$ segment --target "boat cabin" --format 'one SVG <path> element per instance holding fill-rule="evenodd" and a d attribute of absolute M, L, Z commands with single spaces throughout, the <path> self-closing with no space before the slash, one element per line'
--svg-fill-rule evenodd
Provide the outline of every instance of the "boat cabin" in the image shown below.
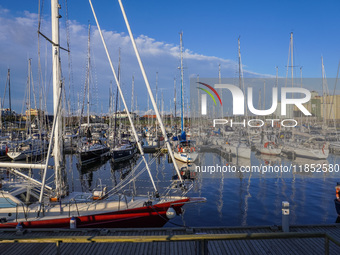
<path fill-rule="evenodd" d="M 186 141 L 180 141 L 177 147 L 178 152 L 194 152 L 196 150 L 195 146 L 196 142 L 194 141 L 188 140 L 184 140 Z"/>

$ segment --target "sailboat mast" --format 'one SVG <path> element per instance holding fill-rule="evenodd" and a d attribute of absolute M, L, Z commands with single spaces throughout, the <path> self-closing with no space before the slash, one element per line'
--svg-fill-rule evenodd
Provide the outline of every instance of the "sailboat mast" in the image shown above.
<path fill-rule="evenodd" d="M 239 68 L 239 87 L 243 92 L 244 94 L 245 92 L 245 88 L 243 78 L 243 72 L 242 63 L 240 47 L 240 36 L 238 39 L 238 52 Z M 248 119 L 247 115 L 248 117 L 247 111 L 248 111 L 246 106 L 246 102 L 244 102 L 244 108 L 246 112 L 246 116 Z"/>
<path fill-rule="evenodd" d="M 325 81 L 325 74 L 323 61 L 323 57 L 321 56 L 322 72 L 322 93 L 323 101 L 322 99 L 323 105 L 323 125 L 326 126 L 326 98 Z"/>
<path fill-rule="evenodd" d="M 121 83 L 121 48 L 119 48 L 119 52 L 118 67 L 118 81 L 121 87 L 122 84 Z M 117 97 L 117 98 L 119 105 L 119 110 L 120 122 L 121 120 L 121 101 L 119 97 Z"/>
<path fill-rule="evenodd" d="M 155 190 L 155 195 L 158 196 L 159 194 L 157 190 L 157 188 L 154 182 L 148 163 L 145 158 L 144 151 L 140 142 L 135 128 L 128 108 L 121 88 L 120 83 L 117 76 L 112 63 L 103 35 L 98 22 L 91 0 L 89 0 L 90 5 L 96 22 L 101 39 L 103 43 L 104 48 L 110 64 L 111 70 L 114 76 L 121 99 L 127 114 L 127 116 L 131 125 L 132 132 L 137 143 L 138 148 L 145 164 L 145 166 L 149 175 L 150 179 Z M 150 87 L 148 87 L 149 91 Z"/>
<path fill-rule="evenodd" d="M 8 81 L 9 95 L 9 103 L 10 117 L 12 117 L 12 113 L 11 102 L 11 97 L 10 82 L 10 69 L 8 69 Z M 10 119 L 11 121 L 11 118 Z"/>
<path fill-rule="evenodd" d="M 218 72 L 219 80 L 219 84 L 221 84 L 221 64 L 219 64 L 219 74 Z M 224 118 L 223 107 L 221 107 L 221 116 L 222 120 Z M 222 99 L 223 101 L 223 89 L 220 89 L 219 91 Z"/>
<path fill-rule="evenodd" d="M 241 69 L 241 59 L 240 44 L 240 36 L 238 39 L 238 52 L 239 68 L 239 88 L 242 89 L 242 79 L 241 74 L 242 76 Z"/>
<path fill-rule="evenodd" d="M 116 144 L 117 128 L 117 115 L 118 107 L 119 93 L 119 89 L 117 85 L 116 96 L 115 104 L 114 117 L 114 125 L 113 142 L 113 148 L 114 148 Z M 119 81 L 119 76 L 118 78 L 118 83 Z"/>
<path fill-rule="evenodd" d="M 176 137 L 177 135 L 177 116 L 176 112 L 177 110 L 176 103 L 177 105 L 176 98 L 176 78 L 174 78 L 174 117 L 175 133 Z"/>
<path fill-rule="evenodd" d="M 164 120 L 164 102 L 163 93 L 163 89 L 161 92 L 161 103 L 162 101 L 161 108 L 161 118 L 162 116 Z"/>
<path fill-rule="evenodd" d="M 291 75 L 292 83 L 292 87 L 294 86 L 293 77 L 293 70 L 294 72 L 293 67 L 294 67 L 293 60 L 293 32 L 291 32 L 290 39 L 291 55 Z"/>
<path fill-rule="evenodd" d="M 156 72 L 156 85 L 155 83 L 156 87 L 156 103 L 158 107 L 158 72 Z"/>
<path fill-rule="evenodd" d="M 134 108 L 134 74 L 132 77 L 132 88 L 131 103 L 131 111 L 133 114 Z"/>
<path fill-rule="evenodd" d="M 52 68 L 53 78 L 53 101 L 54 113 L 58 112 L 58 101 L 61 89 L 60 74 L 60 64 L 59 59 L 60 61 L 59 49 L 60 51 L 59 42 L 60 44 L 59 35 L 59 18 L 61 17 L 59 14 L 59 9 L 61 8 L 57 0 L 51 0 L 51 14 L 52 36 L 52 58 L 53 64 Z M 53 151 L 55 167 L 55 174 L 57 194 L 59 190 L 59 196 L 61 189 L 60 184 L 61 161 L 62 157 L 61 152 L 61 141 L 62 129 L 61 117 L 58 113 L 57 115 L 53 117 L 56 118 L 55 134 L 54 139 L 54 147 Z"/>
<path fill-rule="evenodd" d="M 150 98 L 156 114 L 157 119 L 159 122 L 160 128 L 164 137 L 165 143 L 166 145 L 171 158 L 174 163 L 175 168 L 178 176 L 181 182 L 183 182 L 183 180 L 180 173 L 177 165 L 175 161 L 174 155 L 167 135 L 163 124 L 158 110 L 157 105 L 153 96 L 151 88 L 148 79 L 146 75 L 145 70 L 143 65 L 136 45 L 130 26 L 123 6 L 121 0 L 118 0 L 121 9 L 126 25 L 135 53 L 138 62 L 145 82 Z M 91 6 L 93 9 L 92 5 Z"/>
<path fill-rule="evenodd" d="M 181 130 L 183 133 L 184 129 L 184 118 L 183 114 L 184 108 L 184 99 L 183 101 L 184 88 L 183 69 L 183 44 L 182 40 L 183 32 L 181 32 L 180 35 L 180 52 L 181 64 L 180 68 L 181 72 Z"/>
<path fill-rule="evenodd" d="M 276 66 L 276 87 L 278 87 L 278 66 Z"/>
<path fill-rule="evenodd" d="M 28 122 L 28 127 L 27 127 L 29 132 L 29 136 L 31 136 L 32 132 L 31 131 L 31 82 L 30 84 L 31 80 L 31 75 L 30 77 L 31 71 L 31 59 L 29 59 L 28 68 L 28 120 L 27 124 Z"/>
<path fill-rule="evenodd" d="M 156 72 L 156 104 L 158 108 L 158 72 Z M 158 138 L 158 127 L 157 120 L 155 120 L 155 126 L 156 134 L 156 138 Z"/>
<path fill-rule="evenodd" d="M 266 100 L 265 101 L 266 97 L 266 92 L 265 94 L 266 88 L 266 83 L 264 80 L 263 98 L 263 107 L 262 108 L 263 110 L 267 108 L 265 108 L 266 106 L 266 102 L 265 104 Z"/>
<path fill-rule="evenodd" d="M 87 93 L 88 91 L 87 98 L 87 123 L 89 128 L 90 118 L 90 91 L 89 93 L 90 87 L 90 23 L 88 26 L 88 61 L 87 66 L 88 64 L 87 71 Z"/>

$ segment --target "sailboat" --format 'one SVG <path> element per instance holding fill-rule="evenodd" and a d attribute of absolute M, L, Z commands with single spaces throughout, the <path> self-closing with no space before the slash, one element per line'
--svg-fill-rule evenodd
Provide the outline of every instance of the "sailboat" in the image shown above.
<path fill-rule="evenodd" d="M 122 141 L 121 143 L 117 144 L 116 145 L 111 151 L 112 161 L 115 162 L 119 162 L 124 161 L 130 159 L 136 154 L 137 150 L 137 149 L 134 144 L 133 144 L 129 141 Z"/>
<path fill-rule="evenodd" d="M 18 160 L 36 159 L 44 155 L 46 151 L 48 143 L 43 139 L 41 135 L 33 134 L 32 130 L 31 115 L 31 84 L 32 80 L 31 73 L 32 73 L 31 66 L 31 58 L 28 61 L 28 78 L 27 82 L 28 90 L 28 108 L 26 112 L 27 119 L 26 124 L 28 131 L 29 136 L 26 140 L 14 143 L 13 142 L 11 148 L 8 149 L 7 154 L 8 157 L 15 161 Z"/>
<path fill-rule="evenodd" d="M 54 112 L 55 116 L 52 129 L 51 140 L 54 139 L 54 146 L 53 150 L 56 187 L 55 190 L 46 185 L 46 174 L 52 147 L 50 142 L 47 158 L 45 165 L 39 165 L 21 164 L 21 167 L 39 168 L 44 169 L 42 183 L 30 178 L 23 183 L 2 182 L 2 196 L 0 200 L 0 228 L 68 228 L 72 227 L 83 228 L 98 228 L 103 227 L 107 228 L 130 227 L 161 227 L 170 219 L 181 213 L 181 208 L 184 204 L 196 202 L 205 202 L 205 198 L 194 198 L 168 195 L 160 197 L 155 187 L 154 196 L 129 196 L 117 193 L 115 189 L 111 192 L 104 190 L 96 190 L 92 193 L 76 192 L 70 193 L 62 187 L 61 172 L 62 168 L 61 127 L 60 105 L 61 95 L 59 52 L 60 48 L 59 43 L 59 5 L 58 0 L 51 0 L 52 16 L 52 30 L 53 78 Z M 131 41 L 135 44 L 132 33 L 130 33 Z M 91 1 L 90 2 L 94 16 L 97 21 Z M 119 87 L 123 102 L 126 107 L 124 98 Z M 5 163 L 0 163 L 0 167 L 6 167 Z M 102 35 L 98 22 L 97 24 L 101 37 Z M 8 163 L 7 168 L 15 166 Z M 125 12 L 120 2 L 124 17 Z M 131 127 L 135 133 L 135 130 L 132 122 Z M 107 44 L 103 41 L 105 48 Z"/>
<path fill-rule="evenodd" d="M 98 125 L 90 123 L 90 91 L 89 93 L 90 87 L 90 68 L 91 64 L 90 59 L 90 26 L 89 24 L 88 33 L 88 52 L 87 75 L 86 83 L 87 91 L 87 123 L 80 126 L 85 127 L 86 137 L 80 141 L 80 145 L 78 147 L 78 152 L 80 156 L 80 161 L 83 165 L 94 161 L 103 157 L 110 155 L 110 150 L 103 139 L 96 139 L 92 136 L 91 129 L 93 130 L 97 126 L 101 126 L 100 124 Z"/>
<path fill-rule="evenodd" d="M 241 158 L 250 159 L 251 155 L 251 149 L 248 144 L 248 140 L 245 136 L 248 132 L 241 131 L 241 129 L 237 131 L 232 129 L 233 128 L 229 126 L 225 126 L 222 130 L 220 129 L 215 133 L 219 135 L 222 133 L 222 136 L 215 136 L 210 138 L 211 142 L 216 145 L 220 146 L 223 152 L 229 155 L 235 156 L 237 158 Z M 243 71 L 241 57 L 240 42 L 240 38 L 238 38 L 238 48 L 239 70 L 239 88 L 244 91 L 244 86 L 242 89 L 242 84 L 244 85 L 243 78 Z M 219 84 L 221 84 L 221 70 L 219 64 Z M 222 110 L 222 119 L 223 117 L 223 107 Z M 206 84 L 198 82 L 200 84 L 206 85 Z"/>
<path fill-rule="evenodd" d="M 183 113 L 184 109 L 183 92 L 183 85 L 184 81 L 183 72 L 183 54 L 182 37 L 182 33 L 180 33 L 180 37 L 181 65 L 181 131 L 182 131 L 179 142 L 178 143 L 174 149 L 174 156 L 177 160 L 188 163 L 191 163 L 196 161 L 198 157 L 198 153 L 196 150 L 195 142 L 190 140 L 186 140 L 186 134 L 184 130 L 184 118 Z"/>
<path fill-rule="evenodd" d="M 8 84 L 9 90 L 8 92 L 9 96 L 9 106 L 10 118 L 12 114 L 11 108 L 10 91 L 10 69 L 8 69 L 7 79 L 6 83 L 4 96 L 2 100 L 0 100 L 0 162 L 10 160 L 10 159 L 7 155 L 8 149 L 12 146 L 10 140 L 12 137 L 8 131 L 3 124 L 3 115 L 4 104 L 7 86 Z"/>
<path fill-rule="evenodd" d="M 118 87 L 117 85 L 116 102 L 115 111 L 113 141 L 113 145 L 111 149 L 111 161 L 115 163 L 118 162 L 124 161 L 130 159 L 137 153 L 137 149 L 135 145 L 133 144 L 128 140 L 123 140 L 121 136 L 122 136 L 117 130 L 117 124 L 118 98 Z M 120 82 L 120 50 L 119 52 L 119 57 L 118 78 L 118 82 Z M 116 136 L 119 134 L 119 137 Z"/>

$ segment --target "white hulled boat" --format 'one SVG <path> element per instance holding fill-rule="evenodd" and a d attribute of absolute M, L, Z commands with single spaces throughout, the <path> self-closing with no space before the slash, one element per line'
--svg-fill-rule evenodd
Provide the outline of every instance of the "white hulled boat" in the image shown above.
<path fill-rule="evenodd" d="M 187 140 L 183 140 L 178 143 L 177 146 L 174 151 L 174 156 L 177 160 L 188 163 L 191 163 L 196 161 L 198 157 L 198 153 L 196 150 L 195 142 L 193 141 Z"/>

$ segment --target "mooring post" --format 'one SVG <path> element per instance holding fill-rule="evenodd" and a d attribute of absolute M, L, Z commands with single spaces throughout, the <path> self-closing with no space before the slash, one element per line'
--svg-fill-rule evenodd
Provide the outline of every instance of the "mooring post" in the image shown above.
<path fill-rule="evenodd" d="M 289 202 L 287 201 L 282 201 L 282 231 L 285 232 L 289 232 L 289 213 L 290 215 Z"/>
<path fill-rule="evenodd" d="M 57 255 L 60 255 L 61 254 L 60 247 L 61 241 L 58 240 L 56 243 Z"/>

